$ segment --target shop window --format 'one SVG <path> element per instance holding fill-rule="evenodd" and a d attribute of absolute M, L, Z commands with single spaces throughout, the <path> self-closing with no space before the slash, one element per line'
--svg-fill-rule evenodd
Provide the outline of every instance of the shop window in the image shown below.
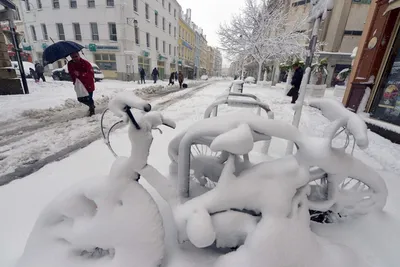
<path fill-rule="evenodd" d="M 373 103 L 373 117 L 378 119 L 392 123 L 400 126 L 400 36 L 399 31 L 396 38 L 395 42 L 393 46 L 384 70 L 380 85 Z"/>
<path fill-rule="evenodd" d="M 108 70 L 112 71 L 116 71 L 117 69 L 116 58 L 115 54 L 94 54 L 95 58 L 95 62 L 99 67 L 102 70 L 108 71 Z"/>

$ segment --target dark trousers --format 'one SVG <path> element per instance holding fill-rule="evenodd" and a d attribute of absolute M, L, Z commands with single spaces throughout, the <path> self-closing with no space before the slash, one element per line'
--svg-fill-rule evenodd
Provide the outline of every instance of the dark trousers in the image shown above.
<path fill-rule="evenodd" d="M 39 81 L 41 79 L 44 81 L 42 82 L 46 82 L 45 78 L 43 73 L 37 73 L 37 80 Z"/>
<path fill-rule="evenodd" d="M 182 88 L 183 81 L 179 81 L 180 88 Z"/>
<path fill-rule="evenodd" d="M 300 90 L 296 89 L 294 91 L 293 89 L 292 96 L 292 103 L 295 103 L 297 100 L 299 96 L 299 91 Z"/>
<path fill-rule="evenodd" d="M 93 92 L 90 92 L 88 93 L 89 95 L 85 97 L 80 97 L 79 96 L 78 101 L 86 105 L 91 109 L 93 108 L 94 110 L 94 103 L 93 96 Z"/>
<path fill-rule="evenodd" d="M 145 77 L 143 76 L 141 76 L 141 83 L 143 84 L 144 83 L 145 85 Z"/>

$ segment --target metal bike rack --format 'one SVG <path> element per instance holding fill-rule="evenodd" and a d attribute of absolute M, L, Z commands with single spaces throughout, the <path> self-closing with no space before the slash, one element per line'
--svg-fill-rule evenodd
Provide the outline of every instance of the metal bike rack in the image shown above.
<path fill-rule="evenodd" d="M 221 105 L 235 106 L 252 107 L 257 107 L 257 115 L 261 115 L 261 108 L 267 113 L 268 118 L 274 119 L 274 115 L 268 105 L 264 103 L 256 96 L 252 94 L 237 93 L 229 92 L 229 94 L 222 96 L 218 97 L 205 111 L 204 118 L 209 118 L 212 116 L 218 116 L 218 106 Z M 246 99 L 239 99 L 241 98 L 248 98 Z M 234 96 L 236 98 L 230 98 Z"/>

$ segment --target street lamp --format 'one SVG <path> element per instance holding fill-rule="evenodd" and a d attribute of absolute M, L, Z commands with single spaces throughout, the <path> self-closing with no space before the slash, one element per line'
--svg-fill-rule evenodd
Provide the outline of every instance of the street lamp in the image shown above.
<path fill-rule="evenodd" d="M 313 26 L 311 33 L 311 35 L 306 62 L 306 69 L 305 74 L 302 79 L 298 101 L 294 106 L 295 112 L 293 119 L 292 125 L 298 128 L 299 126 L 301 115 L 305 97 L 307 84 L 310 76 L 311 70 L 311 66 L 317 42 L 318 32 L 320 24 L 327 12 L 331 12 L 335 3 L 331 0 L 313 0 L 312 5 L 309 16 L 310 18 L 310 22 Z M 286 151 L 286 155 L 290 155 L 293 153 L 293 149 L 294 143 L 289 140 Z"/>

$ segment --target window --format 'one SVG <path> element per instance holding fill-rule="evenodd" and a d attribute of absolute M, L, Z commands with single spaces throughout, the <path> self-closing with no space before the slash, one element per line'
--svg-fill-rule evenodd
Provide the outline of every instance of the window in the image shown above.
<path fill-rule="evenodd" d="M 117 35 L 116 24 L 114 23 L 108 23 L 109 28 L 109 32 L 110 40 L 115 41 L 117 41 Z"/>
<path fill-rule="evenodd" d="M 37 7 L 38 9 L 42 9 L 42 4 L 41 0 L 37 0 Z M 28 2 L 28 1 L 27 0 L 27 2 Z"/>
<path fill-rule="evenodd" d="M 165 0 L 162 0 L 162 5 L 165 9 Z"/>
<path fill-rule="evenodd" d="M 168 10 L 171 15 L 171 3 L 169 3 L 168 6 Z"/>
<path fill-rule="evenodd" d="M 174 25 L 174 36 L 176 39 L 176 27 Z"/>
<path fill-rule="evenodd" d="M 164 32 L 165 30 L 165 18 L 163 17 L 162 22 L 162 26 Z"/>
<path fill-rule="evenodd" d="M 82 36 L 81 32 L 80 25 L 79 23 L 74 23 L 73 24 L 72 23 L 74 32 L 75 38 L 75 40 L 80 41 L 82 40 Z"/>
<path fill-rule="evenodd" d="M 116 57 L 115 54 L 96 54 L 98 53 L 94 54 L 96 66 L 97 64 L 101 70 L 117 71 Z"/>
<path fill-rule="evenodd" d="M 97 23 L 90 23 L 91 33 L 93 42 L 94 41 L 99 41 L 99 36 L 98 27 Z"/>
<path fill-rule="evenodd" d="M 139 56 L 138 59 L 138 64 L 139 68 L 143 68 L 144 69 L 146 74 L 150 74 L 150 59 L 142 56 Z"/>
<path fill-rule="evenodd" d="M 58 34 L 59 40 L 65 40 L 65 34 L 64 30 L 63 25 L 62 23 L 57 23 L 56 26 Z"/>
<path fill-rule="evenodd" d="M 53 8 L 55 9 L 59 9 L 60 7 L 60 5 L 59 0 L 53 0 Z"/>
<path fill-rule="evenodd" d="M 155 37 L 155 41 L 156 51 L 158 51 L 159 50 L 158 37 Z"/>
<path fill-rule="evenodd" d="M 353 3 L 360 4 L 371 4 L 371 0 L 352 0 Z"/>
<path fill-rule="evenodd" d="M 163 53 L 166 53 L 166 43 L 167 42 L 163 41 Z"/>
<path fill-rule="evenodd" d="M 139 0 L 133 0 L 133 8 L 135 12 L 138 12 L 138 2 L 137 1 Z"/>
<path fill-rule="evenodd" d="M 28 11 L 32 10 L 31 9 L 30 5 L 29 0 L 25 0 L 26 10 Z"/>
<path fill-rule="evenodd" d="M 344 35 L 349 35 L 360 36 L 362 35 L 362 31 L 354 30 L 345 30 L 344 33 Z"/>
<path fill-rule="evenodd" d="M 176 9 L 174 9 L 174 18 L 176 18 Z"/>
<path fill-rule="evenodd" d="M 44 40 L 48 40 L 49 39 L 48 36 L 47 29 L 45 24 L 41 24 L 42 31 L 43 37 Z"/>
<path fill-rule="evenodd" d="M 156 11 L 155 16 L 155 26 L 158 27 L 158 14 Z"/>
<path fill-rule="evenodd" d="M 139 29 L 136 25 L 134 28 L 135 34 L 135 42 L 138 46 L 140 44 L 139 35 Z"/>
<path fill-rule="evenodd" d="M 70 8 L 77 8 L 77 1 L 75 0 L 70 0 Z"/>
<path fill-rule="evenodd" d="M 88 7 L 89 8 L 95 8 L 95 0 L 89 0 L 87 1 Z"/>
<path fill-rule="evenodd" d="M 149 49 L 150 47 L 150 34 L 148 33 L 146 33 L 146 44 Z"/>
<path fill-rule="evenodd" d="M 172 51 L 172 47 L 170 43 L 169 45 L 169 55 L 171 56 Z"/>
<path fill-rule="evenodd" d="M 114 7 L 114 0 L 106 0 L 106 6 L 109 7 Z"/>
<path fill-rule="evenodd" d="M 176 47 L 174 47 L 174 58 L 176 55 Z"/>
<path fill-rule="evenodd" d="M 173 34 L 172 33 L 172 26 L 170 22 L 169 24 L 169 35 Z"/>
<path fill-rule="evenodd" d="M 150 17 L 149 16 L 149 6 L 146 2 L 145 7 L 145 17 L 148 21 Z"/>
<path fill-rule="evenodd" d="M 34 41 L 37 41 L 37 38 L 35 28 L 32 24 L 31 27 L 30 25 L 32 37 Z"/>

